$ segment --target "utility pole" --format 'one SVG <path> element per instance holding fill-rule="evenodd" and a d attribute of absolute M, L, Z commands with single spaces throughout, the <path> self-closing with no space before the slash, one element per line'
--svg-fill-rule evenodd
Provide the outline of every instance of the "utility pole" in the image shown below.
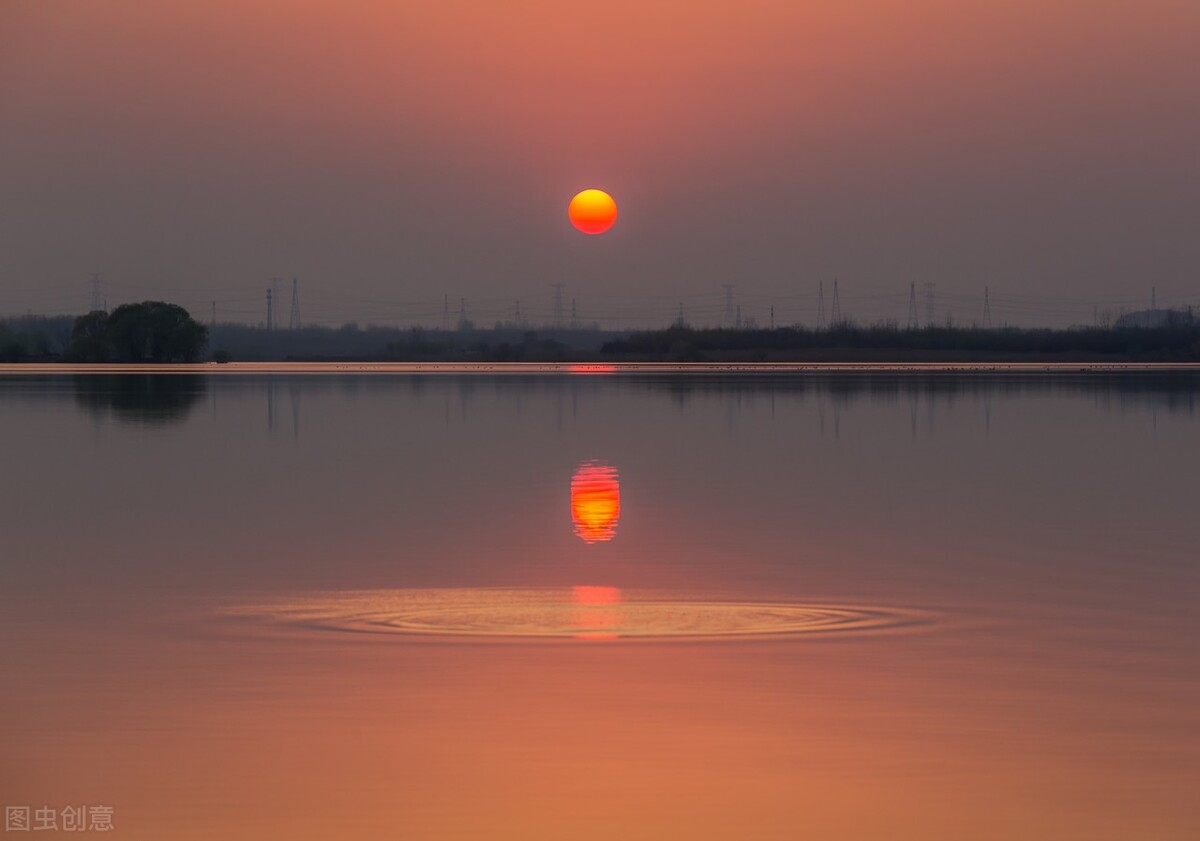
<path fill-rule="evenodd" d="M 819 281 L 818 296 L 818 327 L 823 330 L 825 326 L 825 308 L 823 286 L 823 281 Z"/>
<path fill-rule="evenodd" d="M 775 329 L 775 308 L 773 304 L 770 307 L 770 320 L 769 322 L 771 331 Z"/>
<path fill-rule="evenodd" d="M 835 278 L 833 282 L 833 294 L 831 312 L 831 325 L 837 325 L 841 323 L 843 319 L 843 315 L 841 310 L 839 290 L 839 281 Z"/>
<path fill-rule="evenodd" d="M 934 326 L 936 319 L 935 290 L 936 284 L 932 282 L 924 282 L 926 302 L 925 303 L 926 311 L 925 318 L 927 326 Z"/>
<path fill-rule="evenodd" d="M 514 324 L 519 327 L 521 324 L 521 320 L 520 301 L 518 298 L 515 302 L 515 313 Z"/>
<path fill-rule="evenodd" d="M 576 303 L 576 299 L 572 297 L 571 304 L 571 320 L 570 325 L 572 329 L 577 329 L 579 326 L 577 315 Z"/>
<path fill-rule="evenodd" d="M 465 297 L 460 297 L 460 305 L 458 326 L 459 330 L 465 330 L 467 326 L 467 321 Z"/>
<path fill-rule="evenodd" d="M 290 314 L 289 321 L 289 329 L 297 329 L 300 325 L 299 303 L 298 294 L 298 279 L 294 278 L 292 286 L 292 293 Z"/>
<path fill-rule="evenodd" d="M 266 291 L 267 314 L 266 319 L 266 329 L 269 331 L 274 329 L 273 322 L 273 291 L 271 287 L 268 287 Z"/>
<path fill-rule="evenodd" d="M 725 326 L 732 326 L 734 322 L 734 309 L 733 296 L 734 284 L 724 284 L 725 304 Z"/>
<path fill-rule="evenodd" d="M 985 329 L 990 329 L 992 326 L 992 319 L 990 301 L 990 292 L 989 287 L 985 285 L 983 317 L 983 325 Z"/>
<path fill-rule="evenodd" d="M 910 283 L 910 294 L 907 323 L 908 329 L 917 329 L 919 325 L 918 322 L 916 297 L 915 288 L 915 283 Z"/>

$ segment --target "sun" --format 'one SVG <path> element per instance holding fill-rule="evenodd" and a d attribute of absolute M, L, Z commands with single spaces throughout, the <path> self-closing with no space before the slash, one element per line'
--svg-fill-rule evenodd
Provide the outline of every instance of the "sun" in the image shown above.
<path fill-rule="evenodd" d="M 603 233 L 613 226 L 618 214 L 616 203 L 608 193 L 598 189 L 585 189 L 574 196 L 568 207 L 568 215 L 573 225 L 583 233 L 593 235 Z"/>

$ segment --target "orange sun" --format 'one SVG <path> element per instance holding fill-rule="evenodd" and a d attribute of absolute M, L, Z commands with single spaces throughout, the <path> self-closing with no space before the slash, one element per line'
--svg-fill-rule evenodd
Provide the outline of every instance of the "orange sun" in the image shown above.
<path fill-rule="evenodd" d="M 575 195 L 568 206 L 568 215 L 573 225 L 582 232 L 588 234 L 599 234 L 608 230 L 614 223 L 617 217 L 617 205 L 608 193 L 597 189 L 586 189 Z"/>

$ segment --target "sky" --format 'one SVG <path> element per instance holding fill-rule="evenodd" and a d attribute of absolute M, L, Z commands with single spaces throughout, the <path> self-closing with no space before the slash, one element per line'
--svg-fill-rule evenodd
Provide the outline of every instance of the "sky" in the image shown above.
<path fill-rule="evenodd" d="M 1200 304 L 1200 5 L 1193 0 L 691 0 L 614 0 L 598 5 L 545 0 L 398 2 L 287 0 L 0 0 L 0 313 L 84 311 L 98 271 L 107 303 L 162 297 L 224 320 L 262 321 L 269 278 L 278 277 L 285 317 L 295 278 L 303 322 L 437 325 L 463 305 L 478 323 L 513 318 L 517 301 L 531 324 L 554 320 L 554 283 L 563 283 L 563 307 L 604 326 L 657 326 L 683 310 L 688 321 L 717 324 L 726 317 L 725 283 L 745 320 L 816 323 L 821 283 L 828 315 L 836 277 L 842 313 L 860 320 L 906 319 L 913 288 L 920 318 L 927 317 L 931 282 L 935 320 L 980 321 L 985 287 L 995 322 L 1089 324 L 1098 313 L 1160 305 Z M 613 230 L 592 238 L 571 229 L 565 210 L 574 193 L 589 186 L 609 190 L 621 209 Z"/>

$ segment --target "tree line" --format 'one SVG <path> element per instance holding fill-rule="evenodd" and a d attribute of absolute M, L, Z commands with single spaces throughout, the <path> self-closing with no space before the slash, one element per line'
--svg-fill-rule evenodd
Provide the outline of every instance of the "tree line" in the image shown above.
<path fill-rule="evenodd" d="M 894 324 L 862 326 L 847 321 L 824 329 L 797 327 L 765 329 L 692 328 L 678 325 L 662 330 L 640 332 L 603 344 L 602 354 L 609 357 L 666 361 L 830 359 L 841 357 L 882 361 L 902 361 L 919 357 L 960 356 L 964 358 L 1063 357 L 1142 361 L 1200 361 L 1200 320 L 1181 320 L 1159 327 L 1086 327 L 1066 329 L 1032 328 L 990 328 L 942 326 L 902 328 Z"/>

